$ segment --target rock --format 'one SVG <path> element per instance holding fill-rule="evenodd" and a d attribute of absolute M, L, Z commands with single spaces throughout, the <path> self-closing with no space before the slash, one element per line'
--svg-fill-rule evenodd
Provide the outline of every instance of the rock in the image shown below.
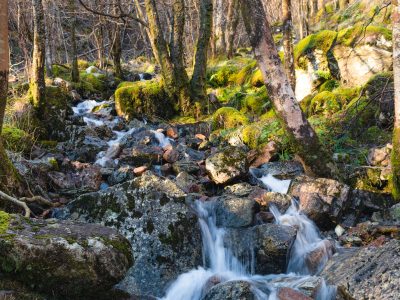
<path fill-rule="evenodd" d="M 169 163 L 174 163 L 179 160 L 179 156 L 180 156 L 179 152 L 174 149 L 169 149 L 164 152 L 163 157 L 164 160 Z"/>
<path fill-rule="evenodd" d="M 216 221 L 218 227 L 231 227 L 235 228 L 244 227 L 250 226 L 253 222 L 254 217 L 256 210 L 256 202 L 250 199 L 242 198 L 223 197 L 215 202 L 216 208 Z"/>
<path fill-rule="evenodd" d="M 334 243 L 328 240 L 325 240 L 318 244 L 318 247 L 311 251 L 312 252 L 307 253 L 305 260 L 307 268 L 311 274 L 316 274 L 319 272 L 326 262 L 326 260 L 330 258 L 333 254 L 335 251 Z"/>
<path fill-rule="evenodd" d="M 373 148 L 369 150 L 367 159 L 368 159 L 369 164 L 372 166 L 388 166 L 390 163 L 390 157 L 392 146 L 389 144 L 382 148 Z"/>
<path fill-rule="evenodd" d="M 147 166 L 140 166 L 142 167 L 138 167 L 133 170 L 133 171 L 136 176 L 140 176 L 149 169 L 148 168 Z"/>
<path fill-rule="evenodd" d="M 225 193 L 234 195 L 240 197 L 246 197 L 250 195 L 256 187 L 252 186 L 250 184 L 243 182 L 245 183 L 239 183 L 232 185 L 224 187 Z"/>
<path fill-rule="evenodd" d="M 400 294 L 400 240 L 392 240 L 381 247 L 367 247 L 359 249 L 352 249 L 336 255 L 330 260 L 321 274 L 330 284 L 336 285 L 355 299 L 379 299 L 381 300 L 398 299 Z"/>
<path fill-rule="evenodd" d="M 303 174 L 304 174 L 304 169 L 300 162 L 296 161 L 281 161 L 277 162 L 270 162 L 263 165 L 259 168 L 251 168 L 250 172 L 252 176 L 256 179 L 255 183 L 258 183 L 258 178 L 268 175 L 272 175 L 277 178 L 282 180 L 287 179 L 292 179 Z"/>
<path fill-rule="evenodd" d="M 289 226 L 274 224 L 262 224 L 250 228 L 238 229 L 233 228 L 228 230 L 224 239 L 228 246 L 233 250 L 234 254 L 241 262 L 250 267 L 252 263 L 256 274 L 264 275 L 285 273 L 291 248 L 296 236 L 296 229 Z"/>
<path fill-rule="evenodd" d="M 200 133 L 199 133 L 195 135 L 196 138 L 201 140 L 204 141 L 208 138 L 204 135 Z"/>
<path fill-rule="evenodd" d="M 181 124 L 177 125 L 179 136 L 183 137 L 190 136 L 194 136 L 197 134 L 202 134 L 207 137 L 210 135 L 211 129 L 211 125 L 210 123 L 202 122 L 196 122 L 198 123 L 186 124 Z"/>
<path fill-rule="evenodd" d="M 168 127 L 167 131 L 166 132 L 167 137 L 174 139 L 177 139 L 178 137 L 178 132 L 177 128 L 173 127 Z"/>
<path fill-rule="evenodd" d="M 5 215 L 4 213 L 0 216 L 3 220 L 8 217 L 8 227 L 0 237 L 0 273 L 6 277 L 26 284 L 34 290 L 43 292 L 52 297 L 56 295 L 65 299 L 103 298 L 104 294 L 110 291 L 115 284 L 122 280 L 132 263 L 132 253 L 130 244 L 125 238 L 118 234 L 116 230 L 93 224 L 83 224 L 66 221 L 58 221 L 53 219 L 43 220 L 26 219 L 16 215 Z"/>
<path fill-rule="evenodd" d="M 271 285 L 272 284 L 277 287 L 288 286 L 295 289 L 300 292 L 304 295 L 312 298 L 313 299 L 331 299 L 326 294 L 324 298 L 321 297 L 321 290 L 325 285 L 325 280 L 321 277 L 313 276 L 309 276 L 305 278 L 304 277 L 299 281 L 299 277 L 287 276 L 279 276 L 271 281 Z"/>
<path fill-rule="evenodd" d="M 339 237 L 343 235 L 345 231 L 345 230 L 342 226 L 338 225 L 334 228 L 336 229 L 334 230 L 337 237 Z"/>
<path fill-rule="evenodd" d="M 279 289 L 277 293 L 277 298 L 280 300 L 311 300 L 313 299 L 309 297 L 298 291 L 291 288 L 285 287 L 283 287 Z"/>
<path fill-rule="evenodd" d="M 112 172 L 111 176 L 108 179 L 108 181 L 110 185 L 114 185 L 118 184 L 134 179 L 135 175 L 134 172 L 134 168 L 130 166 L 124 166 L 122 167 L 121 167 L 117 170 Z"/>
<path fill-rule="evenodd" d="M 71 90 L 73 91 L 70 91 L 70 95 L 73 101 L 73 103 L 76 103 L 82 100 L 82 96 L 75 90 Z"/>
<path fill-rule="evenodd" d="M 289 193 L 290 195 L 299 199 L 300 210 L 306 214 L 311 219 L 321 228 L 325 229 L 334 227 L 333 225 L 339 223 L 343 214 L 343 213 L 350 204 L 349 198 L 350 192 L 350 188 L 346 185 L 334 180 L 330 179 L 317 178 L 317 179 L 305 176 L 301 176 L 296 178 L 291 184 Z"/>
<path fill-rule="evenodd" d="M 215 183 L 220 184 L 226 184 L 234 180 L 244 176 L 248 171 L 248 163 L 246 155 L 242 150 L 236 147 L 226 147 L 222 152 L 218 152 L 206 159 L 206 170 L 210 177 Z"/>
<path fill-rule="evenodd" d="M 172 165 L 172 167 L 174 172 L 177 174 L 184 172 L 191 174 L 195 174 L 199 172 L 200 170 L 199 166 L 194 162 L 193 161 L 181 160 L 176 162 Z"/>
<path fill-rule="evenodd" d="M 203 300 L 254 300 L 258 298 L 252 293 L 252 287 L 250 283 L 246 281 L 229 281 L 222 283 L 216 285 L 209 290 L 204 297 Z"/>
<path fill-rule="evenodd" d="M 178 174 L 176 178 L 176 183 L 183 191 L 188 192 L 190 191 L 190 189 L 192 186 L 197 184 L 197 182 L 196 178 L 185 172 L 182 172 Z"/>
<path fill-rule="evenodd" d="M 86 73 L 89 74 L 100 73 L 100 70 L 95 66 L 91 66 L 86 69 Z"/>
<path fill-rule="evenodd" d="M 129 149 L 124 149 L 120 157 L 120 162 L 130 164 L 134 166 L 139 166 L 147 164 L 151 164 L 159 162 L 162 158 L 163 152 L 161 148 L 157 146 L 140 145 L 136 145 Z"/>
<path fill-rule="evenodd" d="M 389 210 L 389 214 L 393 222 L 400 223 L 400 203 L 393 205 Z"/>
<path fill-rule="evenodd" d="M 167 284 L 179 275 L 192 269 L 201 264 L 202 258 L 201 252 L 202 246 L 201 236 L 196 217 L 185 203 L 185 193 L 171 180 L 160 178 L 148 171 L 135 179 L 110 188 L 104 191 L 83 195 L 68 205 L 72 219 L 104 224 L 111 227 L 118 228 L 120 232 L 130 240 L 133 247 L 133 255 L 134 263 L 128 275 L 119 287 L 134 295 L 153 295 L 157 297 L 161 297 Z"/>
<path fill-rule="evenodd" d="M 260 206 L 262 210 L 266 210 L 265 211 L 270 209 L 271 204 L 277 207 L 280 212 L 283 213 L 288 209 L 291 204 L 292 200 L 292 199 L 291 195 L 272 192 L 266 192 L 261 195 L 262 196 L 256 197 L 255 198 L 255 199 Z"/>
<path fill-rule="evenodd" d="M 258 150 L 253 150 L 249 152 L 248 157 L 249 162 L 251 167 L 257 168 L 266 163 L 270 162 L 273 157 L 277 154 L 278 148 L 276 142 L 272 141 L 268 142 L 265 146 Z"/>
<path fill-rule="evenodd" d="M 72 84 L 69 82 L 61 78 L 58 77 L 54 79 L 53 82 L 54 85 L 63 89 L 66 91 L 71 91 L 72 89 Z"/>

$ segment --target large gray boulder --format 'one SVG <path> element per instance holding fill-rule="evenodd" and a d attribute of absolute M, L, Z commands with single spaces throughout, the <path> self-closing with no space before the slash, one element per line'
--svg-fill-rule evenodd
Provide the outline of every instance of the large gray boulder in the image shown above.
<path fill-rule="evenodd" d="M 220 197 L 216 202 L 216 221 L 218 227 L 230 227 L 237 228 L 250 226 L 253 222 L 253 221 L 257 206 L 257 204 L 254 200 L 246 198 L 230 197 Z"/>
<path fill-rule="evenodd" d="M 264 224 L 244 229 L 228 229 L 224 241 L 234 253 L 233 254 L 241 260 L 246 265 L 250 268 L 254 268 L 256 274 L 266 275 L 271 274 L 278 274 L 285 273 L 292 245 L 296 237 L 296 229 L 289 226 L 274 224 Z"/>
<path fill-rule="evenodd" d="M 84 224 L 67 221 L 27 219 L 16 215 L 9 215 L 0 211 L 0 275 L 5 278 L 23 283 L 30 289 L 42 292 L 52 297 L 55 295 L 64 299 L 103 299 L 113 286 L 123 279 L 133 262 L 131 247 L 127 239 L 120 235 L 113 229 L 93 224 Z"/>
<path fill-rule="evenodd" d="M 205 167 L 208 174 L 213 181 L 217 184 L 226 184 L 244 176 L 248 172 L 249 166 L 247 158 L 246 153 L 238 147 L 227 147 L 222 152 L 218 152 L 207 158 Z"/>
<path fill-rule="evenodd" d="M 216 285 L 209 290 L 204 297 L 203 300 L 253 300 L 257 299 L 256 295 L 252 291 L 252 287 L 250 282 L 244 281 L 230 281 L 222 283 Z"/>
<path fill-rule="evenodd" d="M 339 289 L 343 294 L 347 294 L 356 299 L 368 299 L 391 300 L 400 299 L 400 240 L 392 240 L 381 247 L 368 247 L 349 251 L 335 255 L 328 263 L 321 274 L 330 284 L 337 285 Z"/>
<path fill-rule="evenodd" d="M 69 205 L 72 219 L 99 223 L 116 228 L 132 242 L 134 264 L 125 280 L 121 283 L 120 287 L 132 294 L 139 295 L 145 295 L 162 296 L 164 288 L 181 274 L 201 264 L 202 258 L 201 251 L 202 247 L 201 236 L 196 217 L 185 203 L 185 194 L 173 181 L 155 176 L 149 171 L 140 177 L 100 192 L 83 195 Z"/>

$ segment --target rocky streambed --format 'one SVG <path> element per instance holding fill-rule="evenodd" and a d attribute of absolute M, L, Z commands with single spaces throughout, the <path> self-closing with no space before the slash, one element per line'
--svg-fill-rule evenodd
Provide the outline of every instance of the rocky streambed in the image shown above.
<path fill-rule="evenodd" d="M 400 247 L 399 236 L 400 208 L 388 197 L 352 188 L 335 180 L 307 177 L 300 163 L 293 161 L 275 161 L 275 148 L 270 144 L 258 152 L 250 151 L 239 141 L 233 146 L 224 141 L 210 138 L 210 128 L 208 123 L 177 125 L 136 119 L 128 122 L 116 115 L 113 101 L 86 100 L 76 104 L 67 126 L 67 140 L 53 148 L 37 149 L 32 160 L 14 158 L 17 168 L 30 184 L 33 191 L 53 201 L 50 206 L 32 204 L 32 210 L 41 220 L 30 220 L 7 214 L 1 215 L 0 240 L 0 296 L 22 299 L 217 299 L 398 299 L 400 295 Z"/>

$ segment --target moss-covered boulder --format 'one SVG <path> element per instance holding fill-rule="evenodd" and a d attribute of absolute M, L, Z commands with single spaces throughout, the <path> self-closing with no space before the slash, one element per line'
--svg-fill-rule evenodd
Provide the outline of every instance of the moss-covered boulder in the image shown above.
<path fill-rule="evenodd" d="M 249 119 L 242 113 L 232 107 L 224 107 L 219 109 L 213 114 L 212 119 L 212 125 L 213 129 L 230 129 L 238 127 L 243 125 L 247 125 L 249 123 Z"/>
<path fill-rule="evenodd" d="M 125 83 L 115 91 L 115 98 L 116 108 L 118 115 L 128 119 L 145 116 L 149 117 L 160 117 L 166 119 L 172 117 L 175 113 L 175 108 L 173 103 L 164 89 L 162 83 L 156 80 L 141 82 L 135 82 L 130 84 Z"/>
<path fill-rule="evenodd" d="M 131 247 L 127 240 L 112 229 L 92 224 L 84 224 L 51 220 L 37 220 L 27 219 L 17 215 L 9 215 L 0 211 L 0 273 L 4 278 L 13 280 L 23 284 L 35 291 L 40 291 L 52 297 L 56 296 L 65 299 L 107 299 L 107 295 L 115 284 L 119 282 L 125 275 L 132 263 Z"/>
<path fill-rule="evenodd" d="M 33 144 L 33 137 L 23 130 L 19 129 L 15 127 L 8 126 L 4 126 L 2 132 L 2 137 L 4 145 L 7 149 L 14 152 L 18 152 L 27 153 L 30 151 Z"/>
<path fill-rule="evenodd" d="M 119 287 L 135 295 L 152 295 L 161 297 L 167 284 L 178 277 L 182 273 L 186 272 L 200 265 L 202 257 L 201 252 L 202 247 L 200 230 L 197 224 L 197 218 L 185 203 L 185 193 L 172 181 L 158 177 L 150 172 L 146 172 L 140 177 L 122 184 L 103 191 L 82 195 L 68 206 L 71 213 L 71 218 L 88 222 L 93 222 L 116 228 L 132 242 L 134 263 L 127 276 Z"/>

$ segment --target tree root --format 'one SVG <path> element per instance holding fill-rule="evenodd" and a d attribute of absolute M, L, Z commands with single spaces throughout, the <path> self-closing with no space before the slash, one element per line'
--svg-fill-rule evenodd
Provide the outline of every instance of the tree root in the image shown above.
<path fill-rule="evenodd" d="M 1 191 L 0 192 L 0 198 L 1 198 L 10 202 L 11 202 L 16 205 L 19 206 L 25 210 L 25 217 L 29 218 L 30 217 L 31 211 L 29 207 L 28 207 L 26 203 L 16 198 L 10 196 Z"/>

